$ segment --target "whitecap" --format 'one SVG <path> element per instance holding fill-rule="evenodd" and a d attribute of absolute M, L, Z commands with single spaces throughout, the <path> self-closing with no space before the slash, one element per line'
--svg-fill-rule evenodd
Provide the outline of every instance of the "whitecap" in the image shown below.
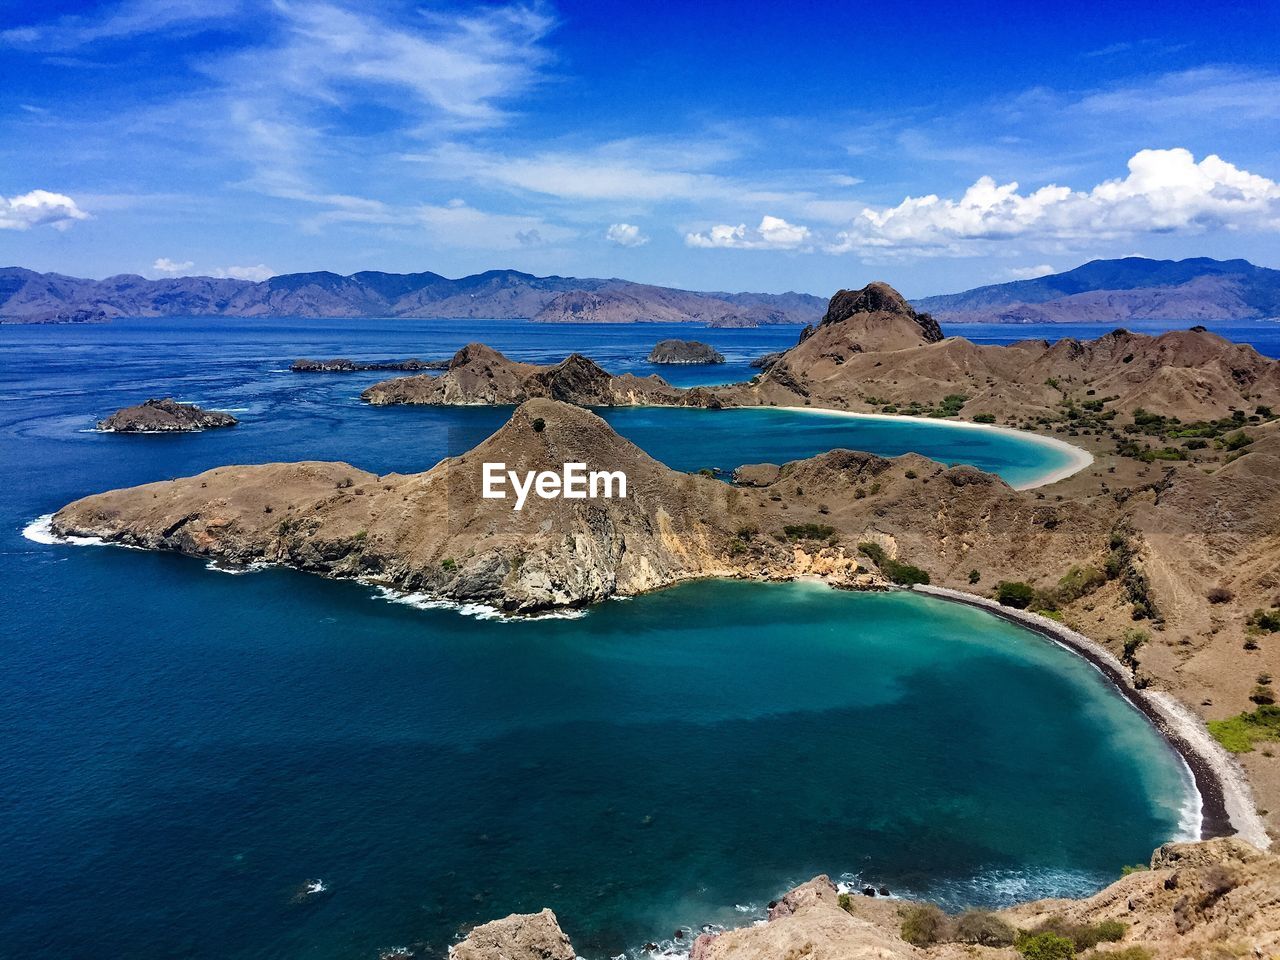
<path fill-rule="evenodd" d="M 374 585 L 379 597 L 388 602 L 405 604 L 421 610 L 449 610 L 481 620 L 490 620 L 508 623 L 539 620 L 576 619 L 586 616 L 586 609 L 564 609 L 525 615 L 510 615 L 491 605 L 472 602 L 454 601 L 423 592 L 405 592 L 379 585 Z"/>
<path fill-rule="evenodd" d="M 62 536 L 55 534 L 52 530 L 51 522 L 54 515 L 52 513 L 38 517 L 26 525 L 21 532 L 23 537 L 33 542 L 45 545 L 100 546 L 114 546 L 129 549 L 146 549 L 136 545 L 112 542 L 96 536 L 76 536 L 72 535 Z"/>
<path fill-rule="evenodd" d="M 247 564 L 234 564 L 214 559 L 205 564 L 205 568 L 210 571 L 231 575 L 241 575 L 258 572 L 267 569 L 273 565 L 269 562 L 260 560 L 251 562 Z"/>

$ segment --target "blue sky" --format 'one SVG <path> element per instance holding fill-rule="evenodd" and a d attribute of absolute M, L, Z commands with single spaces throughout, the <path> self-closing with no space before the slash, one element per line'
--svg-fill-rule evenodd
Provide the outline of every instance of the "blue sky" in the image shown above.
<path fill-rule="evenodd" d="M 0 262 L 84 276 L 206 274 L 250 277 L 303 270 L 431 270 L 452 276 L 498 267 L 581 276 L 613 276 L 697 289 L 830 291 L 885 278 L 913 297 L 1069 268 L 1091 258 L 1129 255 L 1240 257 L 1280 268 L 1280 4 L 1272 2 L 1007 4 L 901 3 L 492 3 L 468 4 L 275 0 L 116 0 L 102 3 L 0 2 Z"/>

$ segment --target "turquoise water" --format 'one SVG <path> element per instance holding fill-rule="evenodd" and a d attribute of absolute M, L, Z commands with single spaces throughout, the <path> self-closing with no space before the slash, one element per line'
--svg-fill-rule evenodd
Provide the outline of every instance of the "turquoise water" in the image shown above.
<path fill-rule="evenodd" d="M 420 469 L 488 434 L 505 414 L 490 410 L 374 410 L 355 401 L 362 379 L 275 374 L 293 355 L 432 356 L 420 343 L 430 333 L 444 350 L 466 331 L 399 323 L 345 330 L 325 321 L 309 324 L 154 324 L 0 331 L 0 835 L 0 954 L 28 956 L 56 951 L 126 957 L 375 957 L 381 948 L 418 944 L 420 956 L 440 956 L 463 925 L 545 905 L 556 909 L 583 956 L 602 959 L 666 936 L 678 925 L 743 922 L 789 885 L 822 871 L 963 905 L 1092 890 L 1178 832 L 1190 791 L 1179 762 L 1149 726 L 1088 665 L 1029 633 L 981 612 L 914 595 L 856 595 L 805 584 L 700 583 L 595 608 L 582 618 L 511 623 L 387 602 L 365 587 L 276 570 L 229 577 L 188 558 L 117 549 L 42 545 L 20 535 L 25 524 L 81 494 L 231 463 L 323 457 L 382 471 Z M 785 459 L 782 445 L 830 442 L 779 411 L 745 412 L 727 440 L 649 411 L 613 411 L 636 441 L 681 466 Z M 86 431 L 94 415 L 162 392 L 242 411 L 235 430 L 176 437 L 103 436 Z M 509 324 L 485 339 L 537 360 L 569 345 L 623 359 L 647 348 L 638 333 Z M 318 877 L 328 891 L 294 904 L 298 886 Z M 767 335 L 738 341 L 742 355 L 772 346 Z"/>

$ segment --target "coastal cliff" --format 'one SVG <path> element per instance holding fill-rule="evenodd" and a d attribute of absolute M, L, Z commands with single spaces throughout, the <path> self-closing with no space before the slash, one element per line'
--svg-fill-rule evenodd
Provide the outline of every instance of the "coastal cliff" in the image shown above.
<path fill-rule="evenodd" d="M 1015 960 L 1020 956 L 1067 958 L 1079 952 L 1088 957 L 1133 960 L 1175 960 L 1274 956 L 1280 948 L 1280 856 L 1262 853 L 1240 840 L 1222 839 L 1199 843 L 1170 843 L 1154 851 L 1148 869 L 1137 869 L 1087 899 L 1034 901 L 995 912 L 973 911 L 951 917 L 929 904 L 842 893 L 825 874 L 796 887 L 771 904 L 766 922 L 718 933 L 702 933 L 692 943 L 689 960 L 852 960 L 857 957 L 879 960 Z M 478 927 L 449 953 L 453 960 L 568 960 L 575 955 L 554 914 L 545 910 L 539 914 L 514 916 Z"/>

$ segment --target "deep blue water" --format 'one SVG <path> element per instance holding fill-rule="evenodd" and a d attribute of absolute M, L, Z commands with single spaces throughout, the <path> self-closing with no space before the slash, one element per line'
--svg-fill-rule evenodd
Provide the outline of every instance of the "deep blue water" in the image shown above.
<path fill-rule="evenodd" d="M 29 521 L 85 493 L 233 463 L 321 456 L 380 470 L 418 470 L 488 434 L 503 418 L 501 410 L 368 409 L 353 399 L 377 375 L 297 376 L 278 372 L 293 356 L 442 356 L 474 336 L 458 323 L 310 321 L 129 322 L 100 327 L 0 328 L 0 850 L 0 955 L 62 953 L 128 957 L 370 957 L 395 944 L 422 944 L 419 955 L 439 957 L 462 925 L 547 905 L 556 909 L 583 955 L 600 958 L 670 934 L 677 924 L 742 922 L 785 887 L 823 870 L 962 904 L 1093 889 L 1176 833 L 1189 792 L 1182 768 L 1153 730 L 1081 660 L 988 614 L 912 595 L 854 595 L 805 584 L 700 583 L 594 609 L 581 619 L 510 623 L 386 602 L 364 587 L 277 570 L 229 577 L 188 558 L 117 549 L 40 545 L 19 535 Z M 832 437 L 771 409 L 722 436 L 653 420 L 661 411 L 613 411 L 636 442 L 680 467 L 784 458 Z M 556 359 L 572 346 L 620 370 L 670 332 L 659 327 L 543 327 L 511 322 L 486 328 L 483 339 L 523 359 Z M 150 395 L 168 394 L 242 412 L 237 429 L 174 437 L 103 436 L 86 431 L 94 417 Z M 680 331 L 708 339 L 738 362 L 791 341 L 796 331 Z M 306 878 L 323 878 L 329 891 L 296 905 L 292 895 Z M 663 368 L 686 384 L 726 368 Z"/>

